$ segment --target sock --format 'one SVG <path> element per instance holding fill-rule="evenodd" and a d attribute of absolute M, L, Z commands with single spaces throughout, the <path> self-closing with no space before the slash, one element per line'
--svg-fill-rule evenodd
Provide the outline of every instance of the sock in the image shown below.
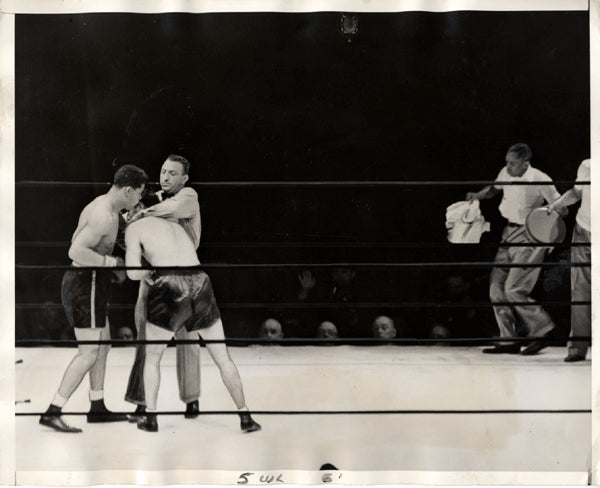
<path fill-rule="evenodd" d="M 104 398 L 104 394 L 103 390 L 90 390 L 89 393 L 89 397 L 91 401 L 94 401 L 101 400 Z"/>
<path fill-rule="evenodd" d="M 91 403 L 90 412 L 106 412 L 107 410 L 103 399 L 99 399 L 101 400 L 92 400 Z"/>
<path fill-rule="evenodd" d="M 240 418 L 243 422 L 249 422 L 251 419 L 250 413 L 247 407 L 248 406 L 241 407 L 243 408 L 238 409 L 238 414 Z"/>
<path fill-rule="evenodd" d="M 51 404 L 61 408 L 65 405 L 68 399 L 63 397 L 59 392 L 57 392 L 54 397 L 51 403 Z"/>
<path fill-rule="evenodd" d="M 54 404 L 50 404 L 50 405 L 45 413 L 47 415 L 60 415 L 62 412 L 61 407 L 58 406 Z"/>
<path fill-rule="evenodd" d="M 146 406 L 144 405 L 137 405 L 135 412 L 136 414 L 141 413 L 145 413 L 146 411 Z"/>

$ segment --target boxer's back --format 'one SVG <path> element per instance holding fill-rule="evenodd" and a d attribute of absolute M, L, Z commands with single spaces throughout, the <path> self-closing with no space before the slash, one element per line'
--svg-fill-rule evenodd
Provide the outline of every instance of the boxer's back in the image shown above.
<path fill-rule="evenodd" d="M 177 222 L 173 222 L 165 219 L 154 217 L 145 217 L 129 225 L 126 232 L 135 234 L 141 245 L 144 257 L 149 261 L 152 266 L 194 266 L 200 264 L 198 260 L 194 245 L 185 231 Z"/>

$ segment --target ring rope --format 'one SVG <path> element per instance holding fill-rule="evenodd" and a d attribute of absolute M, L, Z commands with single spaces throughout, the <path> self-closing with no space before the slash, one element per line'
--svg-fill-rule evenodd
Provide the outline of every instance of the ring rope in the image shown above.
<path fill-rule="evenodd" d="M 25 270 L 47 270 L 51 269 L 66 270 L 181 270 L 228 269 L 262 269 L 266 268 L 295 269 L 318 268 L 330 269 L 341 268 L 375 269 L 386 268 L 392 269 L 396 268 L 438 268 L 471 267 L 528 268 L 549 268 L 556 267 L 557 263 L 546 262 L 542 263 L 505 263 L 499 264 L 495 262 L 483 261 L 479 262 L 429 262 L 419 263 L 415 262 L 391 263 L 271 263 L 209 263 L 196 266 L 118 266 L 109 268 L 100 266 L 45 265 L 31 265 L 15 264 L 16 269 Z M 561 263 L 562 266 L 575 267 L 591 267 L 591 262 Z"/>
<path fill-rule="evenodd" d="M 111 345 L 115 344 L 126 345 L 167 344 L 218 344 L 241 345 L 258 344 L 315 345 L 335 343 L 337 345 L 380 345 L 385 344 L 412 345 L 450 343 L 467 343 L 475 345 L 484 345 L 498 341 L 525 344 L 540 341 L 562 344 L 565 338 L 535 337 L 491 337 L 486 338 L 393 338 L 387 339 L 365 338 L 336 338 L 326 339 L 304 338 L 267 339 L 259 338 L 228 338 L 216 340 L 190 339 L 144 340 L 109 339 L 101 340 L 84 340 L 80 341 L 73 339 L 68 340 L 62 339 L 58 340 L 46 339 L 23 339 L 15 341 L 16 347 L 35 344 L 40 345 L 61 345 L 68 346 L 76 344 L 90 345 L 94 344 L 103 345 Z M 590 341 L 592 336 L 571 336 L 568 340 L 584 341 Z"/>
<path fill-rule="evenodd" d="M 273 308 L 292 309 L 329 309 L 378 308 L 384 309 L 425 308 L 445 309 L 450 308 L 486 308 L 492 306 L 554 306 L 591 305 L 591 301 L 518 301 L 514 302 L 506 301 L 496 301 L 492 302 L 473 302 L 469 303 L 457 302 L 333 302 L 313 302 L 309 303 L 287 302 L 219 302 L 219 309 L 269 309 Z M 34 303 L 19 303 L 15 305 L 16 309 L 23 310 L 50 309 L 62 309 L 63 305 L 59 303 L 48 304 L 38 302 Z M 114 310 L 127 310 L 135 308 L 133 304 L 114 303 L 116 304 L 109 304 L 108 308 Z"/>
<path fill-rule="evenodd" d="M 419 414 L 504 414 L 536 414 L 549 413 L 572 414 L 590 414 L 592 409 L 522 409 L 516 410 L 502 409 L 469 410 L 455 409 L 450 410 L 338 410 L 334 411 L 322 410 L 252 410 L 248 412 L 253 415 L 357 415 L 404 414 L 412 415 Z M 239 415 L 239 412 L 227 410 L 198 411 L 198 415 Z M 155 415 L 182 415 L 184 411 L 155 411 Z M 15 416 L 40 416 L 45 412 L 16 412 Z M 77 416 L 88 415 L 88 412 L 61 412 L 61 415 L 68 416 Z M 125 415 L 132 414 L 132 412 L 112 412 L 113 415 Z"/>
<path fill-rule="evenodd" d="M 395 249 L 397 248 L 416 249 L 430 248 L 433 249 L 456 249 L 465 246 L 473 246 L 495 248 L 500 247 L 540 247 L 540 243 L 499 243 L 493 242 L 467 243 L 459 245 L 447 242 L 431 243 L 408 242 L 404 243 L 365 242 L 248 242 L 208 242 L 200 244 L 202 248 L 265 248 L 269 249 L 278 248 L 385 248 Z M 46 242 L 38 241 L 16 241 L 15 246 L 20 247 L 69 247 L 72 243 L 65 241 Z M 549 247 L 562 248 L 591 246 L 590 242 L 570 242 L 565 243 L 554 243 L 544 244 L 544 247 Z"/>
<path fill-rule="evenodd" d="M 526 186 L 565 185 L 573 184 L 578 185 L 590 185 L 591 181 L 583 181 L 563 180 L 534 182 L 526 181 L 505 181 L 485 180 L 463 181 L 405 181 L 392 180 L 388 181 L 225 181 L 203 182 L 188 182 L 189 186 L 204 188 L 240 187 L 244 188 L 253 187 L 305 187 L 309 188 L 320 187 L 369 187 L 432 186 L 479 186 L 490 185 L 501 186 L 522 185 Z M 15 185 L 23 187 L 56 186 L 73 186 L 77 187 L 96 186 L 111 186 L 111 182 L 83 182 L 23 180 L 15 182 Z M 157 185 L 157 182 L 149 182 L 150 185 Z"/>

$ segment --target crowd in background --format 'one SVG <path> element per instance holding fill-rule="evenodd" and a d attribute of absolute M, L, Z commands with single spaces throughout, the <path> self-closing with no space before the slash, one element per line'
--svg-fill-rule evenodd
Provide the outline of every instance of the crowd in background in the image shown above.
<path fill-rule="evenodd" d="M 393 279 L 379 284 L 385 288 L 381 298 L 377 297 L 379 280 L 377 274 L 346 268 L 312 270 L 308 269 L 285 276 L 282 282 L 272 283 L 264 293 L 271 303 L 263 309 L 231 310 L 224 308 L 222 312 L 228 337 L 255 338 L 275 341 L 298 338 L 333 339 L 340 338 L 411 339 L 449 339 L 494 337 L 498 333 L 488 295 L 488 274 L 458 271 L 447 271 L 433 282 L 428 297 L 418 302 L 403 304 L 404 300 L 394 288 Z M 16 340 L 28 339 L 66 341 L 74 339 L 72 328 L 68 326 L 62 305 L 47 300 L 41 307 L 24 311 L 16 329 Z M 545 271 L 536 289 L 537 294 L 547 300 L 568 299 L 568 268 L 563 265 L 568 258 L 563 250 L 556 250 L 557 266 Z M 135 339 L 136 335 L 133 320 L 133 309 L 114 307 L 111 311 L 112 337 L 127 340 Z M 558 337 L 567 337 L 569 326 L 568 310 L 558 307 L 550 310 L 560 326 Z M 117 286 L 113 296 L 113 302 L 123 304 L 118 295 L 120 290 L 132 286 L 126 282 Z"/>

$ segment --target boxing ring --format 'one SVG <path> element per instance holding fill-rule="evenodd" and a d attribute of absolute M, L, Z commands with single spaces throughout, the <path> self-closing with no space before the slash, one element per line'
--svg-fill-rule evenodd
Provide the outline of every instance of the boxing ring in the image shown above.
<path fill-rule="evenodd" d="M 170 483 L 182 476 L 189 481 L 195 472 L 223 471 L 220 477 L 210 479 L 236 484 L 241 473 L 283 473 L 287 482 L 304 479 L 294 471 L 318 472 L 306 475 L 318 481 L 320 465 L 331 463 L 346 476 L 336 482 L 361 480 L 361 472 L 379 472 L 383 481 L 390 472 L 395 483 L 433 482 L 448 478 L 447 472 L 458 472 L 453 479 L 464 480 L 479 473 L 482 480 L 509 479 L 502 472 L 548 472 L 546 483 L 586 483 L 590 462 L 591 428 L 590 361 L 564 366 L 561 348 L 550 347 L 537 357 L 508 356 L 494 357 L 483 355 L 478 347 L 419 346 L 272 346 L 230 347 L 243 379 L 249 405 L 264 430 L 243 436 L 239 431 L 237 416 L 232 415 L 230 399 L 205 348 L 201 352 L 202 390 L 199 419 L 184 419 L 177 393 L 174 348 L 168 348 L 161 364 L 163 382 L 157 406 L 162 411 L 160 432 L 152 434 L 137 430 L 133 423 L 85 424 L 85 416 L 67 415 L 71 412 L 85 412 L 88 407 L 87 389 L 78 388 L 64 413 L 67 422 L 84 428 L 83 434 L 65 436 L 38 425 L 38 415 L 54 392 L 56 379 L 72 357 L 72 348 L 17 348 L 16 355 L 23 361 L 16 366 L 16 398 L 31 400 L 17 405 L 16 436 L 17 484 L 29 484 L 42 472 L 51 478 L 66 470 L 93 484 L 110 478 L 106 471 L 118 472 L 124 483 L 143 480 L 153 479 L 152 472 L 164 470 L 162 483 Z M 112 409 L 131 413 L 132 407 L 122 399 L 134 354 L 134 348 L 113 348 L 108 358 L 106 399 Z"/>
<path fill-rule="evenodd" d="M 84 430 L 79 435 L 61 434 L 37 423 L 56 390 L 57 381 L 75 352 L 61 341 L 17 341 L 15 373 L 15 463 L 17 484 L 94 484 L 118 482 L 124 484 L 263 484 L 286 483 L 315 484 L 588 484 L 592 470 L 592 369 L 590 361 L 564 364 L 565 347 L 558 347 L 559 339 L 535 356 L 481 354 L 481 347 L 495 342 L 490 337 L 467 341 L 413 339 L 380 341 L 338 339 L 334 345 L 312 340 L 285 340 L 266 345 L 257 339 L 225 339 L 241 375 L 248 406 L 263 430 L 243 435 L 230 398 L 206 349 L 202 348 L 200 415 L 195 419 L 185 419 L 178 395 L 174 347 L 167 348 L 161 364 L 161 386 L 158 399 L 159 433 L 139 431 L 134 423 L 86 424 L 85 414 L 89 405 L 87 388 L 78 387 L 62 413 L 67 422 Z M 112 412 L 133 413 L 133 408 L 123 397 L 138 341 L 110 341 L 116 344 L 108 355 L 104 397 Z M 494 262 L 354 262 L 310 264 L 322 268 L 412 269 L 489 268 Z M 289 186 L 337 185 L 346 186 L 412 186 L 465 185 L 465 182 L 289 182 Z M 205 263 L 203 270 L 267 268 L 295 270 L 307 264 L 292 263 L 258 264 Z M 17 264 L 17 273 L 62 271 L 67 265 Z M 260 309 L 267 303 L 224 304 L 225 307 Z M 387 307 L 436 306 L 432 303 L 405 303 L 383 303 Z M 540 338 L 517 337 L 506 340 L 526 344 Z M 35 308 L 41 304 L 17 304 L 17 308 Z M 383 304 L 367 303 L 357 307 L 378 308 Z M 36 182 L 20 182 L 23 187 L 37 187 Z M 508 266 L 528 267 L 532 264 L 514 263 Z M 238 183 L 241 188 L 262 183 Z M 321 470 L 328 463 L 338 469 Z M 577 306 L 576 301 L 557 304 Z"/>

